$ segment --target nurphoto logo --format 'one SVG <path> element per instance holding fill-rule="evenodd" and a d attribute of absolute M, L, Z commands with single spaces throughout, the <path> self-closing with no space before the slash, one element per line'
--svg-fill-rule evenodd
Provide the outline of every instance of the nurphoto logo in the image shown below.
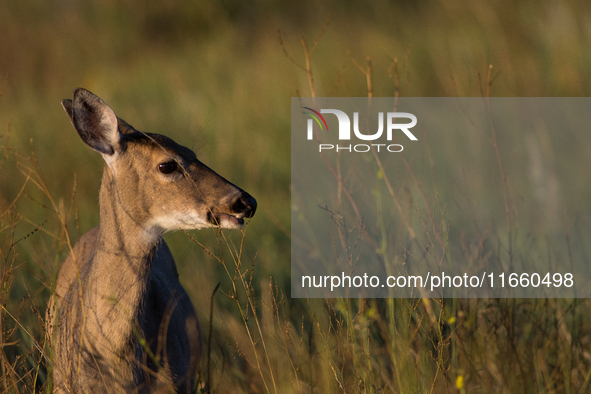
<path fill-rule="evenodd" d="M 338 121 L 338 137 L 339 141 L 347 141 L 351 140 L 351 121 L 349 116 L 343 111 L 336 109 L 321 109 L 319 112 L 309 107 L 301 107 L 311 112 L 304 111 L 303 113 L 312 117 L 307 120 L 307 139 L 312 141 L 314 133 L 313 132 L 314 122 L 317 123 L 321 131 L 325 130 L 328 131 L 328 126 L 326 121 L 322 114 L 332 114 L 336 116 Z M 417 117 L 411 113 L 401 112 L 388 112 L 385 117 L 386 119 L 386 141 L 393 141 L 394 130 L 400 130 L 412 141 L 418 140 L 415 136 L 409 129 L 417 125 Z M 371 146 L 375 147 L 379 153 L 381 148 L 385 148 L 389 152 L 402 152 L 403 146 L 399 144 L 390 144 L 380 143 L 348 145 L 335 145 L 331 144 L 319 143 L 319 152 L 326 150 L 331 150 L 353 152 L 367 152 L 371 150 Z M 353 132 L 356 138 L 363 141 L 375 141 L 383 136 L 384 128 L 384 112 L 378 112 L 378 130 L 373 134 L 363 134 L 359 128 L 359 112 L 353 112 Z M 407 123 L 395 123 L 395 119 L 407 119 L 411 121 Z"/>

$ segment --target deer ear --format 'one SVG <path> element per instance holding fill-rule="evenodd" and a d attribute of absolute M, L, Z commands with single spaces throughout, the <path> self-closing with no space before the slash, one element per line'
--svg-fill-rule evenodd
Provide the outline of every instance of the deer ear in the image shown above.
<path fill-rule="evenodd" d="M 72 100 L 68 99 L 63 99 L 61 102 L 62 106 L 70 119 L 73 123 L 73 107 Z"/>
<path fill-rule="evenodd" d="M 85 89 L 79 88 L 74 91 L 74 100 L 62 100 L 62 105 L 82 140 L 91 148 L 103 154 L 103 156 L 108 163 L 112 160 L 114 154 L 120 150 L 120 141 L 121 135 L 118 129 L 118 122 L 114 111 L 97 96 Z"/>
<path fill-rule="evenodd" d="M 120 133 L 123 134 L 131 134 L 136 132 L 136 131 L 133 127 L 123 120 L 121 118 L 117 118 L 118 120 L 118 128 Z"/>

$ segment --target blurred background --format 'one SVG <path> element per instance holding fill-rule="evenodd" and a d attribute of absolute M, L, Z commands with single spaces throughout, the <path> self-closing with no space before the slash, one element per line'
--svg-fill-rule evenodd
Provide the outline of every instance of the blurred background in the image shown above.
<path fill-rule="evenodd" d="M 591 87 L 591 10 L 585 0 L 553 1 L 377 1 L 371 2 L 207 1 L 52 1 L 0 1 L 0 262 L 2 266 L 2 382 L 0 390 L 16 392 L 46 391 L 48 360 L 41 355 L 44 310 L 59 263 L 66 257 L 67 233 L 73 242 L 98 223 L 98 197 L 103 161 L 82 143 L 59 104 L 81 86 L 103 98 L 120 117 L 141 131 L 164 134 L 196 151 L 201 161 L 257 198 L 259 209 L 243 234 L 226 232 L 234 246 L 244 242 L 240 270 L 253 278 L 237 293 L 230 247 L 218 243 L 214 231 L 191 232 L 208 252 L 181 232 L 166 235 L 186 287 L 208 332 L 209 301 L 217 282 L 222 284 L 215 297 L 210 380 L 202 373 L 199 391 L 232 392 L 506 392 L 585 392 L 591 387 L 589 300 L 290 300 L 290 97 L 312 95 L 304 47 L 308 50 L 315 96 L 368 96 L 367 77 L 360 71 L 370 68 L 373 96 L 484 96 L 489 88 L 491 96 L 589 96 Z M 590 187 L 581 174 L 588 163 L 572 163 L 572 170 L 581 179 L 578 209 L 565 215 L 563 232 L 569 237 L 569 224 L 588 220 Z M 209 255 L 225 256 L 226 266 Z M 576 147 L 591 153 L 589 143 Z M 568 157 L 567 148 L 553 154 Z M 489 64 L 493 66 L 488 87 Z"/>

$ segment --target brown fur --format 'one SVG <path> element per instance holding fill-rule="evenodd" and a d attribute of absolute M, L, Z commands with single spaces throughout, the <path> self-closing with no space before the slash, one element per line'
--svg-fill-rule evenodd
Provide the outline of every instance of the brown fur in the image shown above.
<path fill-rule="evenodd" d="M 100 224 L 82 236 L 61 268 L 47 314 L 48 337 L 54 349 L 53 369 L 54 392 L 115 392 L 119 393 L 169 391 L 183 393 L 192 391 L 201 352 L 201 337 L 198 320 L 193 305 L 179 281 L 175 263 L 168 247 L 161 237 L 165 231 L 179 229 L 196 229 L 213 226 L 236 228 L 242 226 L 244 217 L 253 217 L 257 202 L 248 194 L 221 177 L 197 160 L 192 151 L 161 135 L 138 132 L 117 117 L 101 99 L 84 89 L 76 89 L 73 101 L 64 100 L 62 104 L 78 133 L 87 145 L 102 154 L 106 162 L 100 193 Z M 167 174 L 159 170 L 162 163 L 173 163 L 174 171 Z"/>

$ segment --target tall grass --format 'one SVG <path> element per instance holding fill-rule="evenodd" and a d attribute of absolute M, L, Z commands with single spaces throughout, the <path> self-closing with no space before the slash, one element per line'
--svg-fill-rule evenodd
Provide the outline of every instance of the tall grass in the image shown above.
<path fill-rule="evenodd" d="M 197 390 L 223 393 L 426 392 L 587 392 L 591 386 L 591 305 L 588 300 L 290 299 L 289 98 L 293 96 L 486 96 L 489 89 L 492 96 L 590 95 L 591 74 L 589 11 L 584 1 L 544 3 L 430 1 L 419 4 L 392 4 L 378 1 L 365 6 L 327 2 L 320 5 L 257 1 L 247 7 L 237 3 L 170 3 L 137 8 L 134 2 L 51 2 L 42 5 L 28 1 L 0 3 L 0 74 L 5 81 L 0 100 L 0 280 L 1 390 L 8 392 L 46 391 L 52 350 L 44 346 L 44 311 L 59 264 L 77 238 L 98 223 L 98 192 L 102 160 L 81 144 L 58 103 L 80 85 L 100 95 L 125 119 L 142 131 L 163 133 L 196 150 L 201 160 L 257 198 L 260 208 L 243 233 L 207 231 L 166 235 L 187 288 L 209 337 Z M 567 192 L 558 192 L 564 205 L 576 209 L 559 212 L 558 233 L 564 234 L 565 246 L 584 243 L 589 221 L 591 186 L 571 150 L 589 150 L 588 137 L 576 136 L 550 147 L 540 138 L 539 149 L 548 168 L 573 177 Z M 537 222 L 511 193 L 511 177 L 496 171 L 497 181 L 488 185 L 458 157 L 442 159 L 426 153 L 427 166 L 446 160 L 459 187 L 472 183 L 479 195 L 508 201 L 508 234 L 520 233 L 523 223 Z M 468 258 L 486 258 L 485 244 L 499 242 L 493 227 L 478 220 L 461 247 Z M 433 224 L 442 213 L 444 203 L 434 204 L 428 189 L 419 211 L 401 209 L 414 221 L 420 216 Z M 381 173 L 397 199 L 410 197 L 394 187 L 398 178 L 413 186 L 411 165 L 404 174 Z M 489 152 L 502 160 L 513 148 L 501 135 Z M 466 191 L 462 210 L 477 219 L 474 196 Z M 532 247 L 520 237 L 510 253 L 526 255 Z M 550 246 L 544 254 L 536 247 L 537 258 L 551 258 Z M 214 317 L 209 321 L 212 296 Z"/>

